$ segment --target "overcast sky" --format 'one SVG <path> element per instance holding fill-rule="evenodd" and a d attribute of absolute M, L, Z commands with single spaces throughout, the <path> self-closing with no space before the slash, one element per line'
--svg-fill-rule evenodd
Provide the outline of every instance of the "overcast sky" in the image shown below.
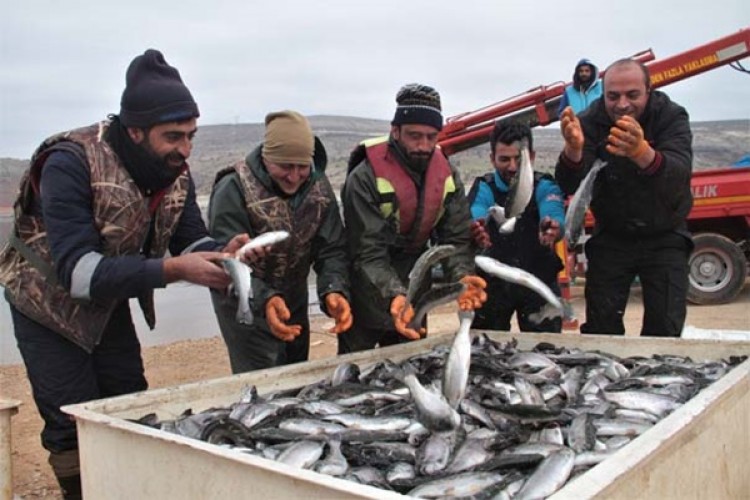
<path fill-rule="evenodd" d="M 750 26 L 750 3 L 746 0 L 643 0 L 595 2 L 512 0 L 476 1 L 439 1 L 381 0 L 377 2 L 310 0 L 202 0 L 160 1 L 0 0 L 0 157 L 28 158 L 40 141 L 52 133 L 86 125 L 118 111 L 126 67 L 134 57 L 148 48 L 160 49 L 169 63 L 177 67 L 201 109 L 199 125 L 262 121 L 268 111 L 292 108 L 307 115 L 330 114 L 392 119 L 397 89 L 405 83 L 418 82 L 434 86 L 441 93 L 445 117 L 474 110 L 542 85 L 570 79 L 577 59 L 587 56 L 602 68 L 613 61 L 651 47 L 658 58 L 671 56 Z M 670 96 L 688 109 L 693 120 L 750 119 L 750 77 L 724 67 L 664 88 Z"/>

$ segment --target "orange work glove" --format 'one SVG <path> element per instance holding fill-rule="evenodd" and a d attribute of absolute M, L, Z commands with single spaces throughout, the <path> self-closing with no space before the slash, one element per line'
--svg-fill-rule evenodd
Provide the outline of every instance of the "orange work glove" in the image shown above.
<path fill-rule="evenodd" d="M 560 238 L 561 234 L 561 230 L 559 222 L 546 215 L 540 222 L 539 229 L 539 240 L 541 245 L 546 246 L 553 249 L 555 244 Z"/>
<path fill-rule="evenodd" d="M 270 298 L 265 305 L 266 319 L 272 334 L 281 340 L 287 342 L 293 341 L 301 332 L 302 327 L 299 325 L 288 325 L 284 323 L 290 319 L 291 314 L 284 300 L 281 296 L 277 295 Z"/>
<path fill-rule="evenodd" d="M 405 295 L 398 295 L 392 299 L 390 306 L 390 313 L 393 319 L 396 331 L 405 338 L 412 340 L 417 340 L 421 338 L 420 333 L 413 329 L 406 327 L 413 318 L 415 314 L 413 307 L 408 302 Z"/>
<path fill-rule="evenodd" d="M 483 303 L 487 300 L 487 295 L 484 290 L 487 285 L 485 280 L 478 276 L 474 275 L 468 275 L 461 278 L 460 282 L 466 285 L 466 289 L 458 298 L 458 303 L 460 311 L 472 311 L 481 307 Z"/>
<path fill-rule="evenodd" d="M 584 144 L 584 137 L 580 122 L 572 108 L 568 105 L 560 115 L 560 124 L 562 135 L 565 141 L 565 154 L 571 161 L 580 161 Z"/>
<path fill-rule="evenodd" d="M 325 296 L 325 302 L 328 312 L 335 321 L 335 325 L 329 331 L 332 333 L 338 334 L 348 330 L 352 326 L 353 320 L 349 303 L 343 295 L 333 292 L 335 293 L 330 293 Z"/>
<path fill-rule="evenodd" d="M 613 155 L 622 156 L 635 160 L 643 156 L 650 148 L 649 144 L 645 141 L 643 131 L 637 120 L 630 116 L 624 116 L 615 122 L 615 126 L 610 129 L 610 135 L 608 136 L 606 150 Z"/>
<path fill-rule="evenodd" d="M 475 244 L 480 248 L 486 248 L 490 247 L 491 243 L 490 237 L 486 229 L 486 223 L 485 219 L 479 219 L 472 222 L 470 226 L 471 236 Z"/>

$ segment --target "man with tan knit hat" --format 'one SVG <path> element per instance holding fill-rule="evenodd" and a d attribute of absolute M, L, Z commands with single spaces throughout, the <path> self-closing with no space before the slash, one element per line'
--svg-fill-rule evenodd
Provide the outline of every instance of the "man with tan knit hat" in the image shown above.
<path fill-rule="evenodd" d="M 212 302 L 229 355 L 233 374 L 308 360 L 309 349 L 308 276 L 312 265 L 317 274 L 317 290 L 322 310 L 337 321 L 331 332 L 339 333 L 351 327 L 352 317 L 349 305 L 348 265 L 345 236 L 336 198 L 325 173 L 327 158 L 322 143 L 314 136 L 306 118 L 295 111 L 280 111 L 266 115 L 264 142 L 256 147 L 245 159 L 217 174 L 209 206 L 209 231 L 219 241 L 229 241 L 236 234 L 247 233 L 252 237 L 271 231 L 288 231 L 291 237 L 253 255 L 252 296 L 253 324 L 247 325 L 236 322 L 237 298 L 229 294 L 212 291 Z"/>
<path fill-rule="evenodd" d="M 348 175 L 342 191 L 342 202 L 352 269 L 351 280 L 359 286 L 351 288 L 355 324 L 351 330 L 339 336 L 339 353 L 351 352 L 418 339 L 423 332 L 408 325 L 409 318 L 414 316 L 413 306 L 406 300 L 410 272 L 418 257 L 432 244 L 452 244 L 456 252 L 444 261 L 447 279 L 462 282 L 467 287 L 457 300 L 462 310 L 473 310 L 486 300 L 485 281 L 475 275 L 470 232 L 471 217 L 463 186 L 458 174 L 437 146 L 437 138 L 443 124 L 440 96 L 434 88 L 419 84 L 410 84 L 401 88 L 396 97 L 397 105 L 389 136 L 367 141 L 355 149 L 350 158 Z M 428 289 L 431 283 L 425 283 L 422 290 Z"/>

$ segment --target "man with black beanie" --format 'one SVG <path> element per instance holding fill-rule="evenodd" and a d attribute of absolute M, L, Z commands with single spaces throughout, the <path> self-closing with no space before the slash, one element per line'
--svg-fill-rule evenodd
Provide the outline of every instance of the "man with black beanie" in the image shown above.
<path fill-rule="evenodd" d="M 66 499 L 82 497 L 75 422 L 59 408 L 63 406 L 147 389 L 140 349 L 129 307 L 129 299 L 137 297 L 149 327 L 154 328 L 153 290 L 179 280 L 222 290 L 230 279 L 217 262 L 228 252 L 234 252 L 249 239 L 246 234 L 235 237 L 224 247 L 209 237 L 196 200 L 195 187 L 187 164 L 199 110 L 177 69 L 168 64 L 161 53 L 151 49 L 135 58 L 128 68 L 120 113 L 93 125 L 57 134 L 45 140 L 33 154 L 15 203 L 14 226 L 9 242 L 0 254 L 0 281 L 10 306 L 16 338 L 33 391 L 35 402 L 45 424 L 41 436 L 43 446 L 50 452 L 49 461 Z"/>
<path fill-rule="evenodd" d="M 474 310 L 486 299 L 484 280 L 475 275 L 470 230 L 471 217 L 463 186 L 458 174 L 437 146 L 437 138 L 443 124 L 440 96 L 434 88 L 419 84 L 409 84 L 401 88 L 396 97 L 397 104 L 389 136 L 366 141 L 355 149 L 350 158 L 348 174 L 341 195 L 351 263 L 351 289 L 354 324 L 350 330 L 339 335 L 338 353 L 358 351 L 418 339 L 424 332 L 407 324 L 414 315 L 413 304 L 409 304 L 406 297 L 410 271 L 419 256 L 432 244 L 452 244 L 456 252 L 444 261 L 448 281 L 462 281 L 467 287 L 458 299 L 461 310 Z M 425 291 L 431 283 L 424 283 Z"/>

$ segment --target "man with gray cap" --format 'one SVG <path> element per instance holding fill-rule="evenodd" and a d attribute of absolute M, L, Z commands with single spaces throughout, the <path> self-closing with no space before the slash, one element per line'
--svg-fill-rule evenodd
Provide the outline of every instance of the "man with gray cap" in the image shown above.
<path fill-rule="evenodd" d="M 249 239 L 240 235 L 225 247 L 209 237 L 196 202 L 195 187 L 187 164 L 199 110 L 177 69 L 168 64 L 161 53 L 152 49 L 136 57 L 129 66 L 119 114 L 93 125 L 57 134 L 45 140 L 32 156 L 14 206 L 14 227 L 8 243 L 0 253 L 0 281 L 10 306 L 16 338 L 33 391 L 35 402 L 45 424 L 41 436 L 43 446 L 50 452 L 49 461 L 66 498 L 81 498 L 80 478 L 75 421 L 59 410 L 63 406 L 147 389 L 139 343 L 131 316 L 128 299 L 137 297 L 149 327 L 155 328 L 153 290 L 179 280 L 221 289 L 227 286 L 230 279 L 217 263 L 225 254 L 218 251 L 234 252 Z"/>
<path fill-rule="evenodd" d="M 455 253 L 444 261 L 447 279 L 452 282 L 461 281 L 467 286 L 458 299 L 461 310 L 473 310 L 486 300 L 485 281 L 475 275 L 470 230 L 471 217 L 463 185 L 458 174 L 437 146 L 438 135 L 443 125 L 440 96 L 434 88 L 419 84 L 410 84 L 401 88 L 396 97 L 397 105 L 389 136 L 366 141 L 355 149 L 350 158 L 348 175 L 342 190 L 342 200 L 351 265 L 351 280 L 359 286 L 351 288 L 354 323 L 352 329 L 338 336 L 339 353 L 358 351 L 418 339 L 424 331 L 407 326 L 415 311 L 406 299 L 410 271 L 417 259 L 428 247 L 429 243 L 455 245 Z"/>
<path fill-rule="evenodd" d="M 336 320 L 331 332 L 338 333 L 350 328 L 352 320 L 349 302 L 348 262 L 345 236 L 335 195 L 325 173 L 327 158 L 323 145 L 313 134 L 307 119 L 296 111 L 280 111 L 266 115 L 264 141 L 239 162 L 217 174 L 209 208 L 209 230 L 218 241 L 226 241 L 239 232 L 253 236 L 273 231 L 287 231 L 290 237 L 252 255 L 252 325 L 236 322 L 237 298 L 230 294 L 212 291 L 211 296 L 221 331 L 227 347 L 233 374 L 308 360 L 310 331 L 307 280 L 312 265 L 317 277 L 317 292 L 323 311 Z"/>

